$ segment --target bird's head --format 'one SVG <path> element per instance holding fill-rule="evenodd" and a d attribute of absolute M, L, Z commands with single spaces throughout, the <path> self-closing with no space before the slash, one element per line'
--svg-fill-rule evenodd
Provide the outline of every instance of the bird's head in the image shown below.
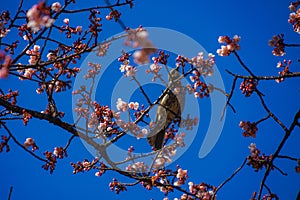
<path fill-rule="evenodd" d="M 177 69 L 173 69 L 169 72 L 168 81 L 168 82 L 173 84 L 174 85 L 180 84 L 181 82 L 180 75 L 181 77 L 181 75 Z"/>

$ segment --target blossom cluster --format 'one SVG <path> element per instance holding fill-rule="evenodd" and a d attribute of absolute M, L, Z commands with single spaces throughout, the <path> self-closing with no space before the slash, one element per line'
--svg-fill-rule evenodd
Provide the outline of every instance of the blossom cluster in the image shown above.
<path fill-rule="evenodd" d="M 161 77 L 161 73 L 160 75 L 159 73 L 162 68 L 163 67 L 159 64 L 166 65 L 167 65 L 168 60 L 169 56 L 169 54 L 168 54 L 163 51 L 159 51 L 158 56 L 156 56 L 152 57 L 153 64 L 150 65 L 150 69 L 148 69 L 147 68 L 146 73 L 153 73 L 154 75 L 153 80 L 152 78 L 153 83 L 156 79 L 157 78 Z"/>
<path fill-rule="evenodd" d="M 155 82 L 156 79 L 161 77 L 163 75 L 159 74 L 159 73 L 162 68 L 163 67 L 158 64 L 152 63 L 154 64 L 152 64 L 148 67 L 151 69 L 147 69 L 146 72 L 147 73 L 153 73 L 154 75 L 152 79 L 152 82 Z"/>
<path fill-rule="evenodd" d="M 138 108 L 137 109 L 131 108 L 134 112 L 133 115 L 135 116 L 135 120 L 136 120 L 142 116 L 140 115 L 144 115 L 145 117 L 149 117 L 149 113 L 145 113 L 145 105 L 143 104 Z M 145 130 L 147 129 L 142 129 Z M 146 132 L 145 134 L 147 134 Z"/>
<path fill-rule="evenodd" d="M 120 98 L 117 99 L 116 106 L 117 110 L 120 111 L 115 113 L 115 117 L 117 125 L 125 131 L 127 132 L 129 131 L 138 139 L 145 137 L 148 133 L 148 130 L 144 128 L 142 129 L 134 122 L 126 122 L 120 118 L 120 112 L 125 112 L 127 111 L 129 112 L 130 110 L 134 111 L 133 114 L 134 115 L 136 119 L 144 112 L 144 105 L 140 106 L 138 102 L 132 102 L 128 103 L 124 101 Z M 149 114 L 144 115 L 147 117 L 148 115 Z M 141 110 L 140 108 L 141 106 Z"/>
<path fill-rule="evenodd" d="M 155 160 L 155 164 L 154 162 L 153 168 L 160 169 L 164 167 L 166 163 L 170 163 L 172 162 L 172 158 L 171 157 L 175 155 L 176 151 L 176 149 L 170 148 L 171 147 L 173 146 L 171 146 L 167 148 L 165 148 L 163 153 L 161 153 Z"/>
<path fill-rule="evenodd" d="M 27 110 L 23 109 L 22 112 L 23 124 L 26 126 L 28 123 L 30 118 L 31 120 L 32 116 L 30 113 L 29 113 L 25 111 Z"/>
<path fill-rule="evenodd" d="M 216 200 L 216 196 L 214 196 L 214 195 L 216 188 L 215 186 L 212 186 L 206 183 L 196 184 L 192 183 L 194 182 L 190 182 L 188 183 L 189 187 L 189 192 L 193 194 L 200 199 L 205 200 Z M 181 199 L 183 199 L 182 197 Z"/>
<path fill-rule="evenodd" d="M 57 158 L 61 159 L 65 157 L 67 157 L 67 152 L 65 148 L 61 147 L 55 147 L 53 152 L 53 156 L 54 154 Z"/>
<path fill-rule="evenodd" d="M 290 6 L 289 7 L 289 8 L 291 12 L 289 16 L 288 22 L 292 24 L 293 26 L 294 31 L 298 33 L 299 35 L 300 33 L 300 11 L 299 7 L 297 10 L 297 8 L 300 4 L 300 2 L 298 1 L 296 2 L 291 2 Z"/>
<path fill-rule="evenodd" d="M 241 134 L 245 137 L 250 137 L 254 138 L 256 137 L 256 133 L 258 130 L 257 125 L 254 121 L 254 123 L 252 123 L 248 121 L 241 121 L 239 124 L 240 128 L 243 128 L 241 129 L 245 131 Z"/>
<path fill-rule="evenodd" d="M 97 16 L 98 14 L 99 16 L 100 12 L 99 10 L 91 10 L 90 17 L 89 15 L 89 20 L 91 23 L 89 26 L 89 32 L 92 33 L 93 36 L 98 37 L 99 33 L 102 31 L 101 26 L 102 28 L 102 24 L 100 23 L 102 19 L 101 18 Z"/>
<path fill-rule="evenodd" d="M 88 119 L 90 113 L 88 108 L 84 107 L 84 105 L 88 105 L 91 103 L 87 102 L 88 96 L 88 94 L 85 94 L 86 89 L 85 86 L 80 86 L 82 87 L 78 90 L 73 91 L 72 94 L 75 95 L 81 94 L 84 97 L 77 100 L 76 107 L 74 108 L 74 112 L 76 112 L 78 117 L 82 117 L 86 119 Z"/>
<path fill-rule="evenodd" d="M 278 75 L 284 76 L 290 73 L 291 73 L 289 67 L 290 66 L 292 61 L 290 60 L 283 60 L 283 62 L 278 62 L 277 64 L 277 68 L 283 68 L 283 70 L 277 73 L 280 74 Z M 285 78 L 283 77 L 275 80 L 277 83 L 283 82 L 281 81 L 284 81 Z"/>
<path fill-rule="evenodd" d="M 300 159 L 299 160 L 298 158 L 297 163 L 299 165 L 295 166 L 295 171 L 298 173 L 300 173 Z"/>
<path fill-rule="evenodd" d="M 273 51 L 272 49 L 272 54 L 275 56 L 282 56 L 286 54 L 285 49 L 284 38 L 284 34 L 279 34 L 281 35 L 274 35 L 270 41 L 269 39 L 269 46 L 274 47 Z"/>
<path fill-rule="evenodd" d="M 121 13 L 117 10 L 112 10 L 106 17 L 107 20 L 111 20 L 114 19 L 116 23 L 118 21 L 121 15 Z"/>
<path fill-rule="evenodd" d="M 202 81 L 201 80 L 201 74 L 198 70 L 194 70 L 192 75 L 190 77 L 191 82 L 195 83 L 192 85 L 194 86 L 188 85 L 186 86 L 189 93 L 193 93 L 196 99 L 197 98 L 209 97 L 209 92 L 210 92 L 208 87 L 207 84 Z"/>
<path fill-rule="evenodd" d="M 153 82 L 158 78 L 161 78 L 162 74 L 159 74 L 159 73 L 162 68 L 162 66 L 160 64 L 166 65 L 168 63 L 168 59 L 170 55 L 166 53 L 163 51 L 159 51 L 158 54 L 159 55 L 155 57 L 155 56 L 152 57 L 153 65 L 152 63 L 149 67 L 151 68 L 146 70 L 146 73 L 153 73 L 154 75 L 152 79 L 152 83 Z"/>
<path fill-rule="evenodd" d="M 268 156 L 264 155 L 265 154 L 260 155 L 261 152 L 260 151 L 256 146 L 257 145 L 253 143 L 252 142 L 248 148 L 250 149 L 250 154 L 247 158 L 248 162 L 247 161 L 247 165 L 252 166 L 252 169 L 253 167 L 256 173 L 264 167 L 266 167 L 271 164 L 270 163 L 272 159 L 272 155 Z M 273 168 L 271 165 L 271 169 Z"/>
<path fill-rule="evenodd" d="M 183 128 L 185 128 L 187 130 L 192 130 L 194 125 L 195 126 L 197 125 L 199 121 L 198 117 L 192 118 L 191 117 L 189 113 L 185 119 L 181 119 L 180 127 Z"/>
<path fill-rule="evenodd" d="M 51 152 L 47 151 L 43 153 L 45 157 L 47 160 L 47 162 L 41 167 L 47 171 L 50 170 L 50 174 L 52 174 L 54 172 L 57 161 L 57 157 Z"/>
<path fill-rule="evenodd" d="M 0 79 L 3 78 L 7 78 L 9 73 L 9 68 L 11 64 L 12 60 L 10 56 L 5 54 L 4 52 L 0 50 Z"/>
<path fill-rule="evenodd" d="M 61 32 L 65 32 L 67 38 L 71 38 L 71 34 L 77 34 L 78 32 L 79 36 L 82 32 L 82 26 L 71 27 L 69 24 L 70 22 L 69 18 L 65 18 L 63 21 L 65 25 L 62 25 L 60 30 Z"/>
<path fill-rule="evenodd" d="M 54 19 L 51 18 L 51 8 L 45 4 L 47 3 L 45 2 L 40 2 L 40 3 L 33 5 L 32 8 L 29 9 L 26 14 L 27 18 L 28 21 L 27 26 L 29 29 L 30 27 L 33 32 L 38 32 L 41 28 L 45 27 L 49 27 L 53 24 L 54 20 Z"/>
<path fill-rule="evenodd" d="M 96 158 L 91 161 L 91 162 L 86 159 L 85 159 L 81 162 L 79 161 L 76 163 L 71 162 L 71 166 L 73 167 L 73 174 L 74 174 L 86 171 L 90 171 L 92 169 L 97 169 L 96 163 L 97 164 L 99 160 L 100 159 Z"/>
<path fill-rule="evenodd" d="M 6 28 L 5 27 L 6 24 L 11 20 L 10 13 L 9 11 L 3 11 L 0 16 L 0 38 L 2 38 L 6 36 L 10 31 L 10 29 Z"/>
<path fill-rule="evenodd" d="M 177 181 L 174 182 L 175 187 L 176 186 L 179 186 L 184 185 L 188 177 L 187 170 L 183 170 L 183 169 L 179 167 L 177 170 L 177 174 L 176 175 Z"/>
<path fill-rule="evenodd" d="M 240 36 L 236 35 L 235 35 L 232 40 L 229 36 L 221 36 L 218 38 L 218 42 L 221 44 L 225 44 L 227 45 L 222 45 L 220 49 L 217 50 L 218 55 L 221 56 L 228 56 L 233 52 L 237 50 L 240 50 L 240 45 L 238 44 L 240 41 Z"/>
<path fill-rule="evenodd" d="M 262 200 L 279 200 L 279 198 L 276 194 L 272 193 L 268 194 L 265 194 L 262 198 Z M 257 194 L 257 192 L 253 192 L 252 196 L 251 196 L 250 200 L 257 200 L 257 196 L 256 198 Z"/>
<path fill-rule="evenodd" d="M 131 65 L 130 64 L 129 59 L 127 62 L 123 62 L 123 64 L 121 64 L 120 68 L 119 68 L 122 73 L 123 73 L 125 77 L 127 76 L 132 77 L 130 76 L 135 76 L 137 71 L 136 67 L 135 67 Z"/>
<path fill-rule="evenodd" d="M 35 142 L 34 139 L 30 138 L 27 138 L 24 143 L 24 146 L 25 148 L 32 147 L 32 151 L 34 151 L 38 149 L 38 147 Z"/>
<path fill-rule="evenodd" d="M 129 60 L 132 55 L 128 53 L 123 52 L 121 57 L 118 58 L 118 61 L 123 63 L 120 66 L 119 70 L 123 73 L 125 77 L 128 76 L 135 76 L 137 71 L 136 67 L 135 67 L 132 65 L 130 65 L 130 60 Z"/>
<path fill-rule="evenodd" d="M 66 148 L 60 147 L 55 147 L 53 151 L 54 152 L 46 151 L 43 153 L 46 159 L 46 163 L 41 167 L 47 171 L 50 170 L 50 174 L 52 174 L 55 169 L 57 161 L 57 159 L 61 159 L 66 157 L 68 156 L 67 153 Z M 71 166 L 72 164 L 74 170 L 73 173 L 81 172 L 81 171 L 85 170 L 89 170 L 90 165 L 94 166 L 98 161 L 98 159 L 96 158 L 90 163 L 86 160 L 85 159 L 82 163 L 80 162 L 76 163 L 78 164 L 71 163 Z"/>
<path fill-rule="evenodd" d="M 126 171 L 137 173 L 146 173 L 148 169 L 148 168 L 147 164 L 146 166 L 144 162 L 136 162 L 132 164 L 130 164 L 126 167 Z"/>
<path fill-rule="evenodd" d="M 178 133 L 178 129 L 176 129 L 175 124 L 179 122 L 179 118 L 178 120 L 176 119 L 174 119 L 174 120 L 169 127 L 169 128 L 166 129 L 165 134 L 165 143 L 166 141 L 166 144 L 169 139 L 174 140 L 176 133 Z"/>
<path fill-rule="evenodd" d="M 8 52 L 13 55 L 15 53 L 15 49 L 18 47 L 19 41 L 20 40 L 17 40 L 11 43 L 11 44 L 6 46 L 4 50 L 6 52 Z"/>
<path fill-rule="evenodd" d="M 30 79 L 28 80 L 32 79 L 33 75 L 36 74 L 37 70 L 36 70 L 32 68 L 27 68 L 23 70 L 18 70 L 18 71 L 21 76 L 19 76 L 19 79 L 23 81 L 23 80 Z"/>
<path fill-rule="evenodd" d="M 206 76 L 211 76 L 213 73 L 213 67 L 215 63 L 215 55 L 214 55 L 210 53 L 208 55 L 208 59 L 204 59 L 204 54 L 203 52 L 199 52 L 197 56 L 190 59 L 189 62 L 189 63 L 193 65 L 201 75 Z"/>
<path fill-rule="evenodd" d="M 17 97 L 19 94 L 18 90 L 15 91 L 9 90 L 7 94 L 0 94 L 0 98 L 6 100 L 6 101 L 10 101 L 12 105 L 16 105 L 17 101 Z"/>
<path fill-rule="evenodd" d="M 113 110 L 112 110 L 107 106 L 101 106 L 99 103 L 95 102 L 94 101 L 93 107 L 94 105 L 94 109 L 88 124 L 89 129 L 90 128 L 97 127 L 97 129 L 99 132 L 99 137 L 103 137 L 104 135 L 109 136 L 110 136 L 118 132 L 115 127 L 116 123 L 116 122 L 112 119 L 116 117 L 116 116 Z"/>
<path fill-rule="evenodd" d="M 272 199 L 276 200 L 279 200 L 279 198 L 276 194 L 270 193 L 272 194 L 265 194 L 262 198 L 262 200 L 274 200 Z"/>
<path fill-rule="evenodd" d="M 96 50 L 94 50 L 98 53 L 96 55 L 100 57 L 104 57 L 106 54 L 110 45 L 111 45 L 111 42 L 104 42 L 102 43 L 96 47 Z"/>
<path fill-rule="evenodd" d="M 141 48 L 141 50 L 136 50 L 133 55 L 134 59 L 134 62 L 139 65 L 148 63 L 150 61 L 149 56 L 157 51 L 156 50 L 156 49 L 152 43 L 148 38 L 148 32 L 141 26 L 136 29 L 128 29 L 127 32 L 128 34 L 125 41 L 125 45 L 130 46 L 131 46 L 134 48 Z"/>
<path fill-rule="evenodd" d="M 160 50 L 157 57 L 152 57 L 152 62 L 153 60 L 154 64 L 158 64 L 159 63 L 165 65 L 167 65 L 168 59 L 170 55 L 161 50 L 161 52 Z"/>
<path fill-rule="evenodd" d="M 165 137 L 166 141 L 165 141 L 166 143 L 168 139 L 172 139 L 173 142 L 168 145 L 164 146 L 163 150 L 160 153 L 156 158 L 154 163 L 153 168 L 160 169 L 164 167 L 166 163 L 168 163 L 172 162 L 172 157 L 174 157 L 176 155 L 178 146 L 179 147 L 183 147 L 185 146 L 184 139 L 186 135 L 185 133 L 177 133 L 176 135 L 171 135 L 170 132 L 173 132 L 172 134 L 174 134 L 174 132 L 174 131 L 178 132 L 178 130 L 174 130 L 174 129 L 175 128 L 170 128 L 166 130 L 166 135 Z"/>
<path fill-rule="evenodd" d="M 163 186 L 165 185 L 169 185 L 169 181 L 168 177 L 171 176 L 169 175 L 174 173 L 170 170 L 164 169 L 154 170 L 154 174 L 151 178 L 151 182 L 152 182 L 151 186 L 144 185 L 144 187 L 151 189 L 153 185 L 154 186 L 158 186 L 156 187 L 159 188 L 161 192 L 165 192 L 163 193 L 167 194 L 171 191 L 173 191 L 173 187 L 171 186 Z"/>
<path fill-rule="evenodd" d="M 243 79 L 245 80 L 241 83 L 240 88 L 241 92 L 242 90 L 242 94 L 245 94 L 246 97 L 250 97 L 254 91 L 255 91 L 258 84 L 258 81 L 256 79 L 250 78 L 248 79 Z"/>
<path fill-rule="evenodd" d="M 88 68 L 89 66 L 88 73 L 85 75 L 84 76 L 85 79 L 95 78 L 97 74 L 98 75 L 100 73 L 101 65 L 97 63 L 94 63 L 88 62 Z"/>
<path fill-rule="evenodd" d="M 96 177 L 99 177 L 103 175 L 106 171 L 105 169 L 108 167 L 103 163 L 101 161 L 100 165 L 101 166 L 97 168 L 98 170 L 95 174 Z"/>
<path fill-rule="evenodd" d="M 4 148 L 6 148 L 6 152 L 9 152 L 10 150 L 10 146 L 8 144 L 9 138 L 11 138 L 3 135 L 1 135 L 0 150 L 0 154 L 2 152 Z"/>
<path fill-rule="evenodd" d="M 58 12 L 61 8 L 61 4 L 58 2 L 54 2 L 51 6 L 51 10 L 55 12 Z"/>
<path fill-rule="evenodd" d="M 112 182 L 109 183 L 110 190 L 116 192 L 116 194 L 118 194 L 122 191 L 126 191 L 127 190 L 125 186 L 123 186 L 125 185 L 120 183 L 122 182 L 120 182 L 116 179 L 114 178 Z"/>
<path fill-rule="evenodd" d="M 40 47 L 39 45 L 35 45 L 34 44 L 33 49 L 29 50 L 26 51 L 26 54 L 30 56 L 30 59 L 28 61 L 30 65 L 34 65 L 37 64 L 38 59 L 40 58 L 40 54 L 39 49 L 40 51 Z"/>
<path fill-rule="evenodd" d="M 176 67 L 181 67 L 179 66 L 185 67 L 186 63 L 190 62 L 189 61 L 189 59 L 184 56 L 180 55 L 178 55 L 176 59 Z"/>

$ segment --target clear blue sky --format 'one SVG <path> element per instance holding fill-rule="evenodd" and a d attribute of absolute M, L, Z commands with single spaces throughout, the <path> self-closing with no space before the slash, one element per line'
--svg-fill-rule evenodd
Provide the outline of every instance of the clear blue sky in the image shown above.
<path fill-rule="evenodd" d="M 289 13 L 289 1 L 251 1 L 243 2 L 235 0 L 221 1 L 162 1 L 158 0 L 146 1 L 137 0 L 132 10 L 122 8 L 122 19 L 126 25 L 133 28 L 142 25 L 146 27 L 160 27 L 172 29 L 185 34 L 197 41 L 209 52 L 215 53 L 220 46 L 217 41 L 219 35 L 227 35 L 232 36 L 237 34 L 242 37 L 240 54 L 242 58 L 255 74 L 277 74 L 276 63 L 283 59 L 272 56 L 272 49 L 268 45 L 268 40 L 275 34 L 284 33 L 288 43 L 299 43 L 299 35 L 292 31 L 292 27 L 287 21 Z M 100 199 L 163 199 L 164 195 L 156 189 L 148 191 L 141 186 L 129 187 L 127 192 L 117 195 L 109 190 L 108 184 L 115 175 L 108 172 L 100 178 L 95 177 L 93 172 L 88 173 L 72 175 L 72 168 L 69 163 L 92 157 L 82 144 L 80 140 L 76 139 L 69 149 L 69 157 L 58 162 L 55 172 L 51 175 L 41 168 L 41 162 L 34 159 L 17 146 L 11 143 L 11 152 L 0 154 L 0 197 L 6 199 L 10 186 L 14 187 L 12 199 Z M 244 98 L 237 89 L 233 98 L 232 103 L 237 111 L 236 115 L 228 109 L 224 128 L 218 143 L 208 156 L 202 159 L 198 158 L 199 146 L 202 142 L 204 135 L 198 134 L 189 150 L 175 163 L 171 167 L 175 168 L 177 164 L 189 171 L 190 180 L 196 183 L 206 182 L 217 186 L 232 173 L 242 162 L 249 152 L 247 146 L 253 141 L 267 154 L 274 152 L 277 145 L 283 136 L 281 129 L 270 120 L 261 125 L 256 139 L 249 139 L 241 136 L 242 131 L 238 126 L 239 121 L 243 120 L 256 121 L 265 116 L 257 97 Z M 260 89 L 266 96 L 266 102 L 282 121 L 289 126 L 294 114 L 299 108 L 299 80 L 287 80 L 280 84 L 273 82 L 265 82 L 260 84 Z M 16 136 L 21 140 L 30 136 L 35 138 L 42 151 L 52 150 L 54 146 L 63 146 L 67 140 L 69 135 L 60 129 L 38 120 L 31 120 L 28 126 L 24 127 L 21 122 L 8 124 Z M 218 193 L 219 199 L 249 199 L 252 193 L 258 190 L 263 172 L 254 173 L 250 167 L 246 167 Z M 279 195 L 280 199 L 294 199 L 300 188 L 300 175 L 294 172 L 295 163 L 287 161 L 280 162 L 275 163 L 289 175 L 285 178 L 277 170 L 271 174 L 267 182 L 273 191 Z M 35 94 L 35 84 L 24 82 L 16 82 L 12 79 L 0 82 L 2 88 L 18 89 L 21 93 L 20 104 L 29 108 L 42 109 L 46 106 L 39 102 L 44 98 Z M 225 68 L 238 73 L 245 73 L 234 57 L 224 58 L 216 56 L 216 62 L 224 81 L 226 92 L 230 89 L 232 78 L 225 72 Z M 299 130 L 295 130 L 283 150 L 283 154 L 299 157 L 299 145 L 300 137 Z M 61 104 L 67 114 L 64 120 L 72 122 L 71 91 L 57 96 L 57 104 Z M 104 22 L 103 40 L 123 30 L 112 22 Z M 7 1 L 2 0 L 1 10 L 6 9 L 15 10 L 17 6 L 17 0 Z M 299 49 L 288 49 L 286 58 L 298 59 Z M 299 63 L 294 62 L 290 70 L 299 71 Z M 36 1 L 25 1 L 27 9 Z M 81 22 L 79 17 L 74 19 L 70 17 L 71 21 Z M 104 1 L 98 1 L 98 5 L 104 5 Z M 103 10 L 103 19 L 108 12 Z M 176 196 L 171 194 L 170 199 Z"/>

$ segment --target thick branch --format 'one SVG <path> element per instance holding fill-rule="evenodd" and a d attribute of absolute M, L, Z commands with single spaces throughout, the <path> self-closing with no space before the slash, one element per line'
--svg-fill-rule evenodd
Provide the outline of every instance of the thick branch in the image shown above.
<path fill-rule="evenodd" d="M 274 161 L 278 156 L 284 145 L 292 132 L 296 126 L 299 126 L 299 122 L 298 121 L 300 118 L 300 111 L 299 109 L 295 116 L 293 121 L 289 128 L 290 129 L 285 130 L 285 134 L 283 138 L 277 148 L 270 162 L 271 163 L 275 162 Z M 266 169 L 265 173 L 261 182 L 259 191 L 258 195 L 258 199 L 260 199 L 262 194 L 263 187 L 265 184 L 267 178 L 270 173 L 271 169 L 271 165 L 268 165 Z"/>
<path fill-rule="evenodd" d="M 49 122 L 71 133 L 75 136 L 79 136 L 81 138 L 90 145 L 94 147 L 96 149 L 100 151 L 103 157 L 111 166 L 116 167 L 114 163 L 112 162 L 107 154 L 106 149 L 104 145 L 99 144 L 92 139 L 77 130 L 74 125 L 67 123 L 56 117 L 52 117 L 52 116 L 28 109 L 23 108 L 12 104 L 0 98 L 0 105 L 11 111 L 15 113 L 22 114 L 23 110 L 32 115 L 32 117 L 42 120 L 48 121 Z"/>
<path fill-rule="evenodd" d="M 294 73 L 289 73 L 284 75 L 272 76 L 255 76 L 255 79 L 260 80 L 275 80 L 283 78 L 291 78 L 300 77 L 300 72 L 292 72 Z M 253 78 L 252 76 L 248 76 L 235 74 L 228 70 L 226 70 L 226 72 L 235 77 L 243 79 L 248 79 Z"/>

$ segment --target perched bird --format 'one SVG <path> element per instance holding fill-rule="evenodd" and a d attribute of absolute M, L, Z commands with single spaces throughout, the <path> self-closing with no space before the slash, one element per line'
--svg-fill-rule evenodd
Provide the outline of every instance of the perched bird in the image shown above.
<path fill-rule="evenodd" d="M 148 142 L 153 148 L 153 150 L 158 150 L 162 148 L 164 144 L 165 132 L 168 127 L 174 119 L 178 119 L 180 125 L 180 120 L 184 105 L 185 97 L 185 92 L 181 85 L 180 73 L 174 68 L 169 74 L 168 79 L 168 88 L 164 91 L 165 95 L 161 100 L 159 104 L 157 109 L 155 121 L 154 126 L 152 130 L 151 129 L 149 135 L 147 138 Z"/>

